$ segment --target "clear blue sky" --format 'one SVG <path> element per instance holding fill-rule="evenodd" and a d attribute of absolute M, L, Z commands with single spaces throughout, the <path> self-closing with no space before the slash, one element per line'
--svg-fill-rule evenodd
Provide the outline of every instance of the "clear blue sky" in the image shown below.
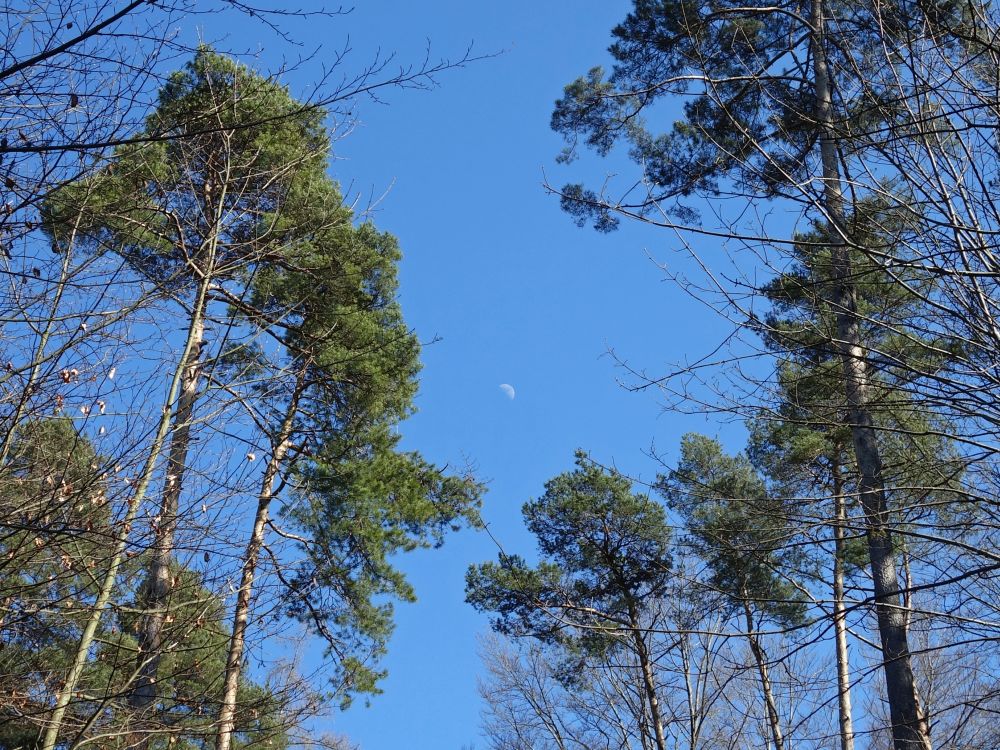
<path fill-rule="evenodd" d="M 309 52 L 322 43 L 331 52 L 351 40 L 348 68 L 362 66 L 379 50 L 395 52 L 400 63 L 420 59 L 429 40 L 433 56 L 459 56 L 472 41 L 476 52 L 503 54 L 440 76 L 440 87 L 430 92 L 385 92 L 386 104 L 358 103 L 359 126 L 338 145 L 334 176 L 364 196 L 391 189 L 374 216 L 377 225 L 398 235 L 405 257 L 400 278 L 405 315 L 424 340 L 441 339 L 424 350 L 419 412 L 404 428 L 405 444 L 439 463 L 472 461 L 489 486 L 484 515 L 507 551 L 532 552 L 532 544 L 520 522 L 520 504 L 540 493 L 544 480 L 571 467 L 573 450 L 580 446 L 602 460 L 650 480 L 657 467 L 642 454 L 654 440 L 660 449 L 671 449 L 685 430 L 719 433 L 719 426 L 704 419 L 663 413 L 654 394 L 631 394 L 622 389 L 609 349 L 656 373 L 665 362 L 708 352 L 726 328 L 667 281 L 648 256 L 678 264 L 671 234 L 631 227 L 607 236 L 576 227 L 542 189 L 543 169 L 555 185 L 570 179 L 573 169 L 554 164 L 562 141 L 547 127 L 552 105 L 566 83 L 606 60 L 611 29 L 632 5 L 624 1 L 486 2 L 371 0 L 339 20 L 286 25 Z M 487 535 L 467 532 L 450 539 L 443 549 L 409 556 L 402 564 L 417 589 L 419 604 L 399 607 L 383 695 L 324 722 L 323 728 L 345 734 L 366 750 L 413 748 L 456 750 L 471 743 L 480 747 L 476 639 L 488 623 L 463 603 L 463 578 L 467 565 L 494 557 L 497 549 Z M 259 34 L 268 61 L 283 48 L 256 26 L 242 22 L 231 29 L 230 47 L 253 47 Z M 293 90 L 304 91 L 319 59 L 289 79 Z M 210 40 L 225 33 L 202 16 L 203 35 Z M 518 392 L 513 402 L 498 387 L 509 382 Z M 592 177 L 614 164 L 587 169 Z"/>

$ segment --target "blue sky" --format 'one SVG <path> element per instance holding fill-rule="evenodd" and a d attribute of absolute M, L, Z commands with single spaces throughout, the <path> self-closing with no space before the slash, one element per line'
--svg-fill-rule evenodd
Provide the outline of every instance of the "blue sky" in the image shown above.
<path fill-rule="evenodd" d="M 543 170 L 557 186 L 583 172 L 594 179 L 617 165 L 594 162 L 574 169 L 554 163 L 562 141 L 547 128 L 552 105 L 566 83 L 606 60 L 611 27 L 624 17 L 631 3 L 555 0 L 542 3 L 372 0 L 339 19 L 286 25 L 308 53 L 323 44 L 318 58 L 288 79 L 294 90 L 305 91 L 311 75 L 349 36 L 352 52 L 345 66 L 361 67 L 379 51 L 396 53 L 399 62 L 419 61 L 429 40 L 433 56 L 460 56 L 471 41 L 476 53 L 501 53 L 439 77 L 440 87 L 428 92 L 385 92 L 386 103 L 359 102 L 357 127 L 337 145 L 333 174 L 363 199 L 389 191 L 373 217 L 379 227 L 397 234 L 406 257 L 401 270 L 401 297 L 407 319 L 425 341 L 438 340 L 424 349 L 419 413 L 404 426 L 405 445 L 440 463 L 473 464 L 489 485 L 483 515 L 506 550 L 531 553 L 532 544 L 520 522 L 520 504 L 540 493 L 545 479 L 572 467 L 573 451 L 578 446 L 634 475 L 651 480 L 657 468 L 644 454 L 652 442 L 669 451 L 685 431 L 720 432 L 715 422 L 664 412 L 654 394 L 629 393 L 616 382 L 622 375 L 607 350 L 655 373 L 671 361 L 708 352 L 724 333 L 725 325 L 667 281 L 650 257 L 683 269 L 683 256 L 672 252 L 673 236 L 633 225 L 607 236 L 576 227 L 542 188 Z M 466 532 L 450 539 L 443 549 L 410 555 L 403 562 L 421 601 L 399 608 L 383 695 L 323 722 L 322 729 L 344 734 L 367 750 L 480 747 L 476 636 L 487 631 L 488 622 L 463 603 L 463 578 L 467 565 L 495 557 L 497 548 L 486 534 Z M 260 26 L 240 22 L 221 46 L 252 47 Z M 283 47 L 262 35 L 263 61 L 273 61 Z M 202 17 L 203 35 L 210 40 L 223 34 Z M 512 383 L 518 395 L 510 401 L 498 387 Z"/>

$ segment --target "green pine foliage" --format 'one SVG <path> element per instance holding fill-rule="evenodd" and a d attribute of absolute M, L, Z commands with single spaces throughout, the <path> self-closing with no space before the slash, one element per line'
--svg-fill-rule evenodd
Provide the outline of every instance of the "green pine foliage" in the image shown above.
<path fill-rule="evenodd" d="M 281 252 L 284 235 L 272 232 L 273 219 L 287 204 L 304 199 L 310 182 L 323 178 L 329 146 L 322 110 L 302 106 L 285 88 L 229 58 L 203 47 L 185 68 L 171 75 L 160 93 L 157 109 L 147 118 L 145 131 L 132 144 L 119 148 L 109 163 L 92 177 L 58 190 L 44 206 L 43 217 L 56 249 L 63 247 L 75 228 L 74 241 L 94 252 L 119 252 L 140 276 L 172 290 L 187 290 L 202 273 L 223 279 L 248 275 L 254 264 Z"/>
<path fill-rule="evenodd" d="M 796 530 L 785 502 L 769 493 L 766 484 L 745 454 L 727 455 L 717 441 L 702 435 L 689 434 L 682 437 L 680 458 L 675 470 L 660 478 L 659 485 L 670 507 L 684 521 L 688 543 L 709 566 L 711 587 L 726 597 L 734 611 L 748 601 L 759 611 L 782 625 L 798 625 L 805 617 L 805 608 L 802 593 L 787 577 L 797 567 L 799 554 L 791 542 Z"/>
<path fill-rule="evenodd" d="M 35 748 L 47 709 L 47 697 L 71 663 L 96 590 L 113 518 L 106 477 L 113 470 L 67 417 L 54 417 L 29 421 L 19 430 L 11 462 L 0 486 L 0 504 L 6 517 L 18 518 L 20 523 L 9 525 L 0 540 L 3 574 L 0 578 L 0 689 L 5 697 L 0 712 L 0 748 Z M 225 610 L 220 598 L 202 585 L 200 573 L 175 566 L 175 603 L 171 613 L 181 645 L 164 656 L 160 676 L 164 732 L 149 747 L 195 750 L 211 745 L 214 708 L 221 696 L 221 675 L 229 636 Z M 120 605 L 108 614 L 99 631 L 94 656 L 81 680 L 63 733 L 68 743 L 83 724 L 95 716 L 94 729 L 124 743 L 128 728 L 124 716 L 108 709 L 123 695 L 135 667 L 138 590 L 129 590 L 145 566 L 142 556 L 135 556 L 121 574 Z M 278 750 L 287 745 L 279 697 L 262 684 L 245 679 L 240 695 L 244 709 L 237 730 L 238 747 L 264 743 Z"/>
<path fill-rule="evenodd" d="M 384 673 L 378 665 L 393 629 L 393 601 L 413 601 L 415 593 L 395 563 L 398 553 L 441 545 L 447 533 L 477 521 L 482 486 L 470 476 L 458 476 L 399 446 L 399 423 L 414 412 L 420 351 L 417 336 L 406 324 L 397 298 L 400 251 L 396 238 L 367 222 L 357 223 L 336 182 L 326 173 L 331 150 L 323 110 L 295 100 L 284 87 L 205 47 L 168 80 L 138 142 L 119 149 L 113 161 L 93 177 L 58 191 L 46 204 L 45 226 L 57 250 L 66 249 L 70 236 L 92 253 L 119 253 L 140 280 L 191 310 L 196 287 L 211 278 L 206 318 L 228 334 L 218 351 L 201 353 L 214 378 L 236 391 L 262 416 L 254 425 L 260 444 L 273 440 L 291 409 L 290 449 L 281 464 L 277 505 L 286 523 L 306 541 L 281 573 L 284 615 L 307 623 L 328 645 L 330 689 L 343 707 L 356 695 L 377 693 Z M 164 720 L 190 709 L 188 698 L 160 701 Z M 220 634 L 211 666 L 220 684 L 225 660 Z M 186 644 L 193 635 L 177 631 L 178 613 L 168 627 Z M 166 658 L 159 669 L 174 669 Z"/>
<path fill-rule="evenodd" d="M 291 616 L 312 623 L 327 642 L 332 660 L 331 684 L 345 708 L 356 694 L 379 693 L 378 683 L 385 673 L 377 667 L 392 631 L 393 600 L 412 601 L 416 595 L 392 560 L 399 553 L 442 544 L 446 532 L 477 523 L 481 486 L 470 477 L 453 476 L 414 453 L 399 450 L 398 424 L 412 413 L 420 366 L 418 339 L 405 323 L 397 298 L 397 266 L 401 256 L 396 238 L 366 222 L 355 226 L 332 179 L 318 176 L 295 187 L 305 193 L 274 223 L 277 233 L 287 232 L 282 260 L 257 269 L 242 315 L 251 326 L 272 331 L 283 347 L 277 366 L 285 373 L 300 372 L 298 378 L 285 375 L 283 387 L 267 381 L 265 405 L 275 425 L 282 420 L 294 393 L 297 403 L 292 432 L 300 447 L 292 471 L 297 489 L 286 502 L 283 515 L 310 540 L 303 562 L 288 576 L 291 596 L 286 610 Z"/>
<path fill-rule="evenodd" d="M 27 421 L 19 428 L 13 444 L 12 458 L 0 482 L 0 507 L 7 522 L 0 540 L 0 689 L 6 697 L 0 710 L 0 744 L 6 747 L 33 746 L 38 737 L 38 719 L 43 712 L 45 696 L 59 672 L 71 663 L 73 651 L 87 613 L 87 605 L 97 589 L 92 574 L 95 559 L 100 561 L 110 513 L 102 475 L 107 469 L 88 441 L 77 432 L 70 418 L 59 417 Z"/>
<path fill-rule="evenodd" d="M 672 534 L 663 506 L 647 495 L 633 492 L 629 479 L 594 464 L 582 452 L 577 454 L 576 469 L 547 481 L 543 496 L 522 506 L 526 526 L 536 538 L 540 555 L 538 566 L 532 567 L 520 556 L 502 554 L 498 561 L 471 567 L 467 574 L 467 601 L 478 610 L 496 614 L 494 629 L 509 636 L 529 635 L 569 647 L 599 653 L 615 647 L 625 637 L 631 638 L 646 610 L 663 593 L 672 580 L 671 555 Z"/>
<path fill-rule="evenodd" d="M 786 497 L 833 496 L 833 471 L 841 472 L 842 493 L 856 506 L 857 476 L 833 315 L 828 302 L 833 280 L 829 251 L 819 231 L 798 236 L 789 268 L 762 288 L 771 310 L 756 327 L 766 345 L 778 357 L 774 403 L 751 424 L 750 454 L 754 462 Z M 906 381 L 916 372 L 934 372 L 960 353 L 944 340 L 911 334 L 907 325 L 928 311 L 924 300 L 931 295 L 936 279 L 919 269 L 892 269 L 883 268 L 868 251 L 851 253 L 862 339 L 872 368 L 868 405 L 876 425 L 890 507 L 902 512 L 905 522 L 942 520 L 960 513 L 961 481 L 968 459 L 947 436 L 956 432 L 945 419 L 909 394 Z M 897 213 L 871 203 L 862 205 L 852 217 L 850 235 L 867 248 L 887 247 L 906 222 Z"/>
<path fill-rule="evenodd" d="M 683 199 L 696 196 L 793 200 L 822 221 L 826 221 L 807 185 L 819 171 L 819 132 L 816 121 L 808 3 L 758 5 L 729 0 L 634 0 L 632 10 L 612 32 L 610 70 L 597 66 L 565 87 L 552 112 L 551 127 L 567 141 L 560 160 L 571 161 L 582 145 L 604 157 L 619 146 L 641 170 L 642 185 L 650 192 L 637 195 L 631 190 L 620 202 L 581 184 L 567 184 L 562 190 L 562 207 L 582 226 L 591 220 L 598 231 L 612 231 L 619 223 L 619 211 L 660 220 L 665 215 L 690 226 L 699 224 L 695 205 Z M 940 4 L 884 2 L 875 5 L 847 0 L 828 0 L 823 6 L 847 44 L 830 44 L 826 54 L 833 69 L 864 71 L 867 65 L 884 64 L 883 50 L 905 49 L 946 18 L 950 35 L 962 27 L 962 9 L 932 12 Z M 846 155 L 853 156 L 851 137 L 864 143 L 886 123 L 905 123 L 908 113 L 897 92 L 874 90 L 872 80 L 838 91 L 843 118 L 838 118 Z M 934 44 L 955 44 L 957 36 L 935 35 Z"/>

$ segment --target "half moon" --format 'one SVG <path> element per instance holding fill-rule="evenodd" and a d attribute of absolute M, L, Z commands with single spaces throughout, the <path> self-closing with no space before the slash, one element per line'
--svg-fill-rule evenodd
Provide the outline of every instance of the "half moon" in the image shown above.
<path fill-rule="evenodd" d="M 516 393 L 514 388 L 508 384 L 504 383 L 499 385 L 500 390 L 512 401 L 515 397 Z"/>

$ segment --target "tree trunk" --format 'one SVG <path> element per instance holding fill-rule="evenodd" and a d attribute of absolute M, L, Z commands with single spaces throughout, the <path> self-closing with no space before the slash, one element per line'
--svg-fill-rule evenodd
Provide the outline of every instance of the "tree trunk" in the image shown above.
<path fill-rule="evenodd" d="M 695 750 L 698 746 L 701 722 L 701 703 L 696 684 L 692 684 L 692 673 L 693 667 L 689 650 L 690 640 L 692 636 L 688 633 L 681 633 L 678 646 L 681 656 L 684 679 L 685 695 L 688 707 L 688 750 Z"/>
<path fill-rule="evenodd" d="M 642 674 L 644 692 L 649 709 L 657 750 L 666 750 L 667 747 L 652 665 L 643 635 L 635 602 L 629 597 L 628 609 L 633 641 L 640 663 Z"/>
<path fill-rule="evenodd" d="M 81 216 L 78 212 L 61 263 L 59 280 L 44 325 L 39 333 L 37 345 L 33 353 L 29 376 L 22 389 L 13 414 L 10 418 L 8 429 L 0 444 L 0 469 L 6 467 L 8 457 L 30 399 L 42 377 L 42 368 L 45 361 L 48 344 L 58 316 L 58 310 L 67 287 L 68 273 Z"/>
<path fill-rule="evenodd" d="M 840 468 L 840 449 L 838 446 L 832 469 L 834 500 L 834 535 L 835 543 L 833 577 L 833 620 L 835 629 L 841 750 L 854 750 L 854 738 L 850 686 L 850 670 L 848 650 L 844 584 L 845 531 L 846 511 Z"/>
<path fill-rule="evenodd" d="M 912 578 L 910 560 L 909 546 L 905 538 L 901 545 L 901 550 L 903 567 L 904 585 L 903 592 L 904 622 L 907 634 L 909 634 L 913 611 L 912 592 Z"/>
<path fill-rule="evenodd" d="M 217 249 L 222 229 L 222 213 L 228 186 L 222 175 L 210 167 L 211 172 L 204 185 L 203 206 L 205 216 L 211 217 L 198 250 L 187 261 L 189 270 L 206 293 L 197 295 L 188 323 L 188 340 L 194 342 L 181 360 L 183 379 L 172 424 L 173 431 L 164 481 L 159 514 L 146 584 L 144 615 L 141 622 L 138 644 L 136 683 L 129 694 L 129 704 L 134 708 L 147 708 L 155 702 L 157 695 L 156 680 L 163 649 L 163 631 L 172 588 L 170 565 L 173 556 L 174 538 L 183 476 L 186 470 L 191 428 L 201 374 L 201 357 L 204 340 L 204 320 L 207 304 L 207 290 L 211 287 L 216 268 Z M 214 186 L 220 182 L 216 197 Z"/>
<path fill-rule="evenodd" d="M 264 473 L 251 535 L 245 552 L 233 621 L 231 640 L 227 655 L 222 702 L 220 708 L 215 746 L 217 750 L 229 750 L 234 729 L 237 698 L 254 579 L 274 491 L 274 485 L 289 447 L 292 427 L 305 374 L 304 370 L 300 375 L 278 434 L 273 442 L 274 448 Z"/>
<path fill-rule="evenodd" d="M 134 708 L 149 707 L 157 699 L 156 678 L 163 649 L 163 629 L 170 602 L 172 586 L 170 564 L 172 559 L 182 481 L 187 465 L 191 429 L 202 369 L 201 352 L 204 335 L 204 310 L 194 308 L 189 323 L 189 336 L 195 343 L 183 365 L 183 377 L 175 415 L 158 519 L 147 577 L 144 607 L 146 611 L 142 619 L 138 639 L 138 665 L 136 682 L 129 697 L 129 703 Z"/>
<path fill-rule="evenodd" d="M 780 724 L 780 719 L 774 698 L 766 662 L 766 656 L 756 636 L 752 612 L 749 600 L 745 592 L 743 603 L 747 637 L 754 658 L 756 663 L 763 693 L 773 743 L 775 750 L 784 750 L 784 740 Z"/>
<path fill-rule="evenodd" d="M 811 16 L 813 31 L 812 41 L 816 96 L 816 116 L 819 129 L 824 189 L 822 204 L 831 227 L 829 240 L 834 284 L 831 302 L 836 318 L 837 339 L 844 375 L 844 387 L 855 455 L 860 476 L 859 495 L 865 518 L 874 593 L 894 745 L 895 750 L 930 750 L 931 744 L 920 706 L 908 648 L 904 612 L 900 606 L 898 580 L 892 546 L 888 509 L 883 480 L 881 458 L 869 405 L 869 378 L 866 359 L 861 340 L 850 254 L 848 245 L 833 114 L 833 86 L 825 54 L 825 24 L 823 0 L 813 0 Z"/>
<path fill-rule="evenodd" d="M 153 442 L 137 482 L 135 492 L 123 517 L 109 564 L 104 576 L 89 618 L 84 627 L 70 670 L 62 687 L 57 691 L 55 705 L 40 742 L 40 750 L 52 750 L 57 744 L 66 710 L 76 690 L 81 676 L 86 666 L 96 633 L 110 600 L 125 554 L 132 524 L 141 505 L 155 469 L 156 464 L 172 422 L 173 411 L 172 406 L 177 399 L 183 378 L 185 362 L 198 343 L 190 330 L 182 356 L 174 372 Z M 209 284 L 203 280 L 199 286 L 195 306 L 204 306 Z"/>

